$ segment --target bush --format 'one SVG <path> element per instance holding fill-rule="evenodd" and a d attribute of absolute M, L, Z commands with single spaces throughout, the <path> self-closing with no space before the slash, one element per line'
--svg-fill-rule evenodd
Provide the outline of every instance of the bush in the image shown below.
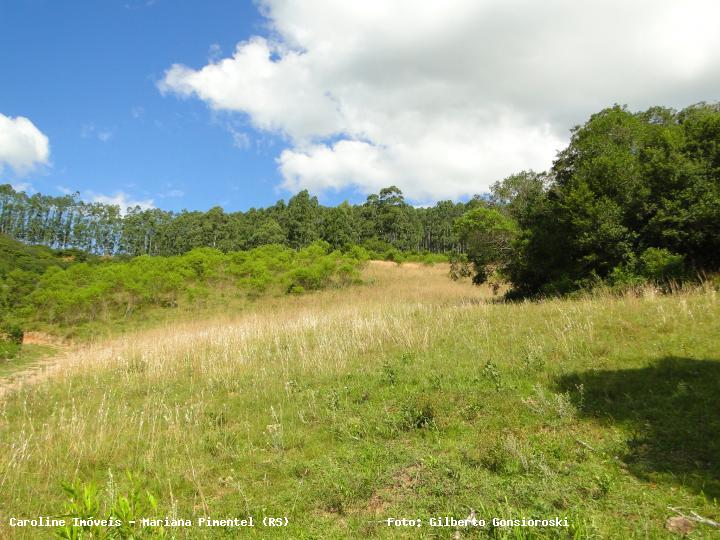
<path fill-rule="evenodd" d="M 111 259 L 101 264 L 76 263 L 65 269 L 55 266 L 50 267 L 41 275 L 13 271 L 0 284 L 0 306 L 25 321 L 46 323 L 68 327 L 98 322 L 122 320 L 150 308 L 175 308 L 182 299 L 188 307 L 209 306 L 214 298 L 224 298 L 229 287 L 252 298 L 265 294 L 301 293 L 320 289 L 333 285 L 342 286 L 357 282 L 359 275 L 357 269 L 364 254 L 362 248 L 355 249 L 353 257 L 330 251 L 328 242 L 318 241 L 298 251 L 279 245 L 269 245 L 242 252 L 223 253 L 211 248 L 196 249 L 180 256 L 165 257 L 145 255 L 130 259 Z"/>
<path fill-rule="evenodd" d="M 647 279 L 657 282 L 666 281 L 674 279 L 682 279 L 684 272 L 684 256 L 672 252 L 664 248 L 649 248 L 640 255 L 639 264 L 639 272 Z"/>
<path fill-rule="evenodd" d="M 386 252 L 382 254 L 382 260 L 386 261 L 395 262 L 399 264 L 405 261 L 405 257 L 402 252 L 395 248 L 389 248 Z"/>
<path fill-rule="evenodd" d="M 370 255 L 367 249 L 361 246 L 355 245 L 349 245 L 344 248 L 344 255 L 356 261 L 361 262 L 365 262 L 370 259 Z"/>
<path fill-rule="evenodd" d="M 7 322 L 0 324 L 0 360 L 6 360 L 15 357 L 19 352 L 23 341 L 24 333 L 21 327 L 15 324 Z"/>
<path fill-rule="evenodd" d="M 631 265 L 621 265 L 613 269 L 609 276 L 610 283 L 613 287 L 623 289 L 643 285 L 648 281 L 642 276 L 637 274 Z"/>
<path fill-rule="evenodd" d="M 3 341 L 7 341 L 18 345 L 22 344 L 24 336 L 24 331 L 19 325 L 12 323 L 7 322 L 0 325 L 0 334 L 3 338 Z"/>
<path fill-rule="evenodd" d="M 406 402 L 402 404 L 400 409 L 399 424 L 400 429 L 404 430 L 423 429 L 431 429 L 436 427 L 436 414 L 432 403 L 424 399 L 414 399 Z"/>
<path fill-rule="evenodd" d="M 684 257 L 663 248 L 648 248 L 637 258 L 632 258 L 627 262 L 614 268 L 608 277 L 610 284 L 617 288 L 636 287 L 649 282 L 658 283 L 665 283 L 672 280 L 681 280 L 685 275 Z"/>
<path fill-rule="evenodd" d="M 0 340 L 0 360 L 7 360 L 15 357 L 20 352 L 21 346 L 17 344 L 10 341 Z"/>
<path fill-rule="evenodd" d="M 457 280 L 471 276 L 473 272 L 472 269 L 472 265 L 465 254 L 454 252 L 449 256 L 450 268 L 449 274 L 452 280 Z"/>
<path fill-rule="evenodd" d="M 391 244 L 376 238 L 372 238 L 363 242 L 362 246 L 367 252 L 370 259 L 377 260 L 386 260 L 384 255 L 395 248 Z"/>

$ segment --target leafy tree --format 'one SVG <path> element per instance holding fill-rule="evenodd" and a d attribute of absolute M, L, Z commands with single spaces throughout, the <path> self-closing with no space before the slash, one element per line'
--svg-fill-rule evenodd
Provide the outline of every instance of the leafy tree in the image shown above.
<path fill-rule="evenodd" d="M 287 238 L 285 232 L 278 222 L 272 218 L 268 218 L 251 237 L 249 244 L 254 247 L 271 244 L 283 244 L 287 243 Z"/>
<path fill-rule="evenodd" d="M 546 173 L 537 173 L 533 171 L 523 171 L 494 183 L 491 187 L 490 202 L 517 222 L 522 227 L 529 226 L 537 206 L 543 203 L 550 180 Z"/>
<path fill-rule="evenodd" d="M 720 111 L 717 105 L 700 104 L 678 112 L 658 106 L 637 114 L 617 105 L 594 115 L 585 124 L 574 129 L 570 145 L 560 153 L 551 170 L 552 183 L 546 197 L 523 218 L 523 230 L 509 274 L 516 290 L 525 294 L 544 292 L 565 292 L 600 279 L 610 278 L 622 269 L 643 272 L 635 263 L 653 249 L 666 251 L 670 259 L 680 256 L 686 265 L 697 270 L 714 270 L 720 267 L 720 178 L 718 174 L 717 142 L 720 131 Z"/>
<path fill-rule="evenodd" d="M 313 242 L 319 238 L 318 228 L 319 214 L 319 205 L 316 197 L 310 197 L 308 190 L 304 190 L 290 198 L 285 212 L 283 213 L 281 223 L 283 223 L 287 232 L 287 243 L 294 248 L 299 248 Z"/>
<path fill-rule="evenodd" d="M 322 239 L 329 243 L 333 248 L 339 248 L 348 244 L 357 243 L 358 239 L 358 234 L 356 230 L 354 216 L 351 205 L 346 201 L 338 206 L 324 209 L 321 219 L 320 227 Z"/>
<path fill-rule="evenodd" d="M 502 273 L 509 262 L 513 253 L 513 241 L 517 237 L 519 230 L 516 222 L 495 208 L 477 207 L 464 215 L 455 222 L 455 231 L 467 247 L 467 259 L 473 263 L 476 273 L 473 279 L 473 283 L 480 284 L 485 282 L 493 271 L 497 270 Z"/>

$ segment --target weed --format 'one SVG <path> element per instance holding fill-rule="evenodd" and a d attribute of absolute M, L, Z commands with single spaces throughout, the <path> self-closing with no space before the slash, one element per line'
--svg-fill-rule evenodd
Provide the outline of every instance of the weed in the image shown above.
<path fill-rule="evenodd" d="M 112 489 L 106 493 L 102 492 L 93 484 L 72 483 L 62 482 L 62 488 L 67 498 L 64 515 L 67 524 L 56 529 L 57 537 L 67 540 L 80 540 L 84 538 L 116 538 L 124 540 L 165 538 L 166 532 L 163 526 L 142 526 L 142 518 L 151 518 L 158 510 L 158 501 L 149 491 L 143 491 L 137 478 L 128 472 L 126 478 L 129 485 L 126 495 L 116 494 Z M 104 521 L 109 524 L 100 524 Z"/>
<path fill-rule="evenodd" d="M 400 418 L 399 422 L 401 429 L 405 430 L 418 429 L 428 429 L 436 427 L 436 417 L 433 405 L 428 401 L 422 400 L 413 400 L 403 403 L 400 410 Z"/>
<path fill-rule="evenodd" d="M 482 370 L 482 376 L 488 381 L 495 387 L 496 392 L 500 392 L 503 387 L 503 380 L 499 370 L 496 365 L 492 360 L 488 360 L 484 366 Z"/>
<path fill-rule="evenodd" d="M 398 380 L 398 375 L 397 370 L 389 361 L 385 361 L 382 365 L 382 373 L 383 379 L 385 383 L 392 386 L 396 384 Z"/>

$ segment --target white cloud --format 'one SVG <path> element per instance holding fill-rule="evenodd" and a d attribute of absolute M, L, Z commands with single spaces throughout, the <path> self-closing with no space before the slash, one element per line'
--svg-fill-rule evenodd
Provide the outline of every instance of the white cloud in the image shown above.
<path fill-rule="evenodd" d="M 114 129 L 108 128 L 100 128 L 96 127 L 93 123 L 85 124 L 81 127 L 81 138 L 96 138 L 100 141 L 104 143 L 108 141 L 113 137 L 114 133 Z"/>
<path fill-rule="evenodd" d="M 177 189 L 170 189 L 167 191 L 159 194 L 158 196 L 162 198 L 180 198 L 184 196 L 185 192 L 181 190 Z"/>
<path fill-rule="evenodd" d="M 11 188 L 17 192 L 33 192 L 35 191 L 32 185 L 28 182 L 20 182 L 18 183 L 13 183 L 11 184 Z"/>
<path fill-rule="evenodd" d="M 217 60 L 221 58 L 222 54 L 222 48 L 218 43 L 214 43 L 210 45 L 208 53 L 208 60 L 212 62 Z"/>
<path fill-rule="evenodd" d="M 14 118 L 0 114 L 0 172 L 7 166 L 11 167 L 19 175 L 26 174 L 39 164 L 47 164 L 49 159 L 49 144 L 48 137 L 44 134 L 27 118 L 19 116 Z"/>
<path fill-rule="evenodd" d="M 231 127 L 228 127 L 228 131 L 231 133 L 233 141 L 233 145 L 237 148 L 245 150 L 249 149 L 251 145 L 251 141 L 249 136 L 246 132 L 238 131 Z"/>
<path fill-rule="evenodd" d="M 715 27 L 720 17 L 720 3 L 713 0 L 590 0 L 582 2 L 571 0 L 449 0 L 441 4 L 430 0 L 410 0 L 354 2 L 350 0 L 263 0 L 260 8 L 268 19 L 272 38 L 254 37 L 238 44 L 233 56 L 196 69 L 174 64 L 159 84 L 161 91 L 201 98 L 214 109 L 244 112 L 255 128 L 284 135 L 292 145 L 277 158 L 286 189 L 307 188 L 317 191 L 355 187 L 366 192 L 391 183 L 399 185 L 412 199 L 424 201 L 483 192 L 493 181 L 525 168 L 546 168 L 567 140 L 569 127 L 586 119 L 589 114 L 617 102 L 640 108 L 655 104 L 682 106 L 701 100 L 715 100 L 720 82 L 720 34 Z"/>
<path fill-rule="evenodd" d="M 84 199 L 88 199 L 92 202 L 118 206 L 123 214 L 124 214 L 127 208 L 133 208 L 137 205 L 143 209 L 149 209 L 155 207 L 153 199 L 136 199 L 122 191 L 118 191 L 111 195 L 102 194 L 91 191 L 87 191 L 83 193 Z"/>
<path fill-rule="evenodd" d="M 547 166 L 550 159 L 564 142 L 553 134 L 549 126 L 532 126 L 511 118 L 501 118 L 497 124 L 485 123 L 477 126 L 458 122 L 435 126 L 435 132 L 408 138 L 407 143 L 401 140 L 385 146 L 371 142 L 352 140 L 342 140 L 332 145 L 324 144 L 283 151 L 277 161 L 284 180 L 282 186 L 292 192 L 305 188 L 318 192 L 328 189 L 355 187 L 365 192 L 378 190 L 392 184 L 400 185 L 415 201 L 434 201 L 444 198 L 455 198 L 486 189 L 481 174 L 490 182 L 502 178 L 512 171 L 530 167 L 541 169 Z"/>
<path fill-rule="evenodd" d="M 76 190 L 72 190 L 72 189 L 66 186 L 61 185 L 57 185 L 56 187 L 57 191 L 63 194 L 64 195 L 70 195 L 76 193 Z"/>

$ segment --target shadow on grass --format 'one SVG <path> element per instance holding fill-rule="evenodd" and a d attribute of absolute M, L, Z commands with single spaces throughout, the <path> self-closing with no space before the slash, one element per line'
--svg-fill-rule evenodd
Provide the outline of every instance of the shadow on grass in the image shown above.
<path fill-rule="evenodd" d="M 582 415 L 605 422 L 621 424 L 630 430 L 627 455 L 621 456 L 631 472 L 642 479 L 657 481 L 660 474 L 664 480 L 676 481 L 712 498 L 720 497 L 720 360 L 703 360 L 675 357 L 667 357 L 646 368 L 599 371 L 587 371 L 562 377 L 558 382 L 560 389 L 570 393 Z"/>

